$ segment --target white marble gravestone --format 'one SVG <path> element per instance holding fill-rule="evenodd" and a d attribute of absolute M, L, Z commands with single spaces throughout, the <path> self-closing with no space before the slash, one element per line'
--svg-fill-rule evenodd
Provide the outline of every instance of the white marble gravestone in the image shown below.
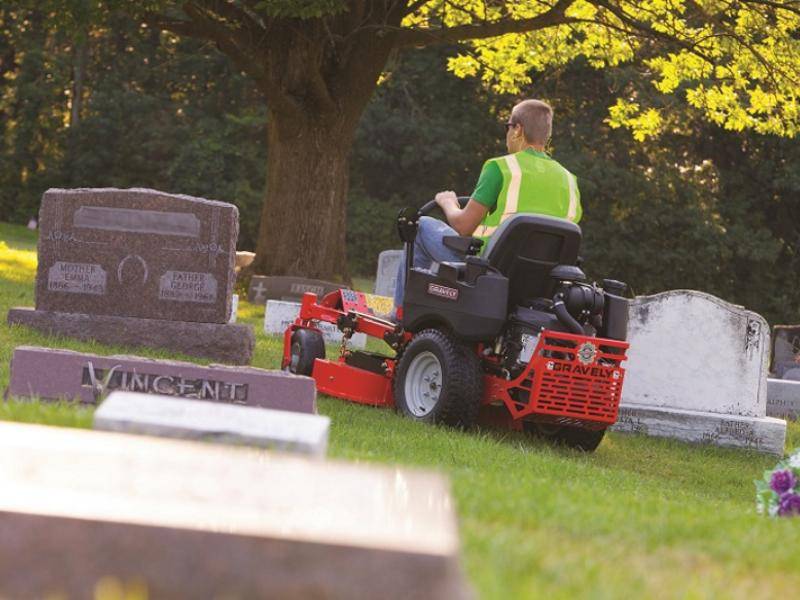
<path fill-rule="evenodd" d="M 377 295 L 393 297 L 396 286 L 398 265 L 403 257 L 403 250 L 385 250 L 379 254 L 374 293 Z"/>
<path fill-rule="evenodd" d="M 766 416 L 769 339 L 769 326 L 760 315 L 701 292 L 686 290 L 676 290 L 650 296 L 638 297 L 631 302 L 628 340 L 630 344 L 619 421 L 613 428 L 620 431 L 631 431 L 695 442 L 705 442 L 723 446 L 745 447 L 775 454 L 783 454 L 787 422 Z"/>
<path fill-rule="evenodd" d="M 271 335 L 283 335 L 286 330 L 298 317 L 301 305 L 298 303 L 274 300 L 269 300 L 266 304 L 264 326 L 265 333 Z M 341 344 L 342 334 L 332 323 L 318 322 L 317 326 L 323 335 L 325 342 L 331 344 Z M 349 343 L 353 347 L 364 349 L 366 345 L 366 335 L 362 333 L 357 333 L 352 336 Z"/>
<path fill-rule="evenodd" d="M 321 457 L 326 455 L 330 418 L 326 416 L 268 409 L 257 407 L 218 403 L 161 395 L 114 391 L 102 403 L 94 413 L 94 429 L 166 437 L 211 441 L 236 445 L 248 445 Z"/>

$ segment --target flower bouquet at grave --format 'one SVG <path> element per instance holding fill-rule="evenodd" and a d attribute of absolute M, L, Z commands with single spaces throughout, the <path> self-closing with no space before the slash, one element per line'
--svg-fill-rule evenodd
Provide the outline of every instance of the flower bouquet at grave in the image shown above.
<path fill-rule="evenodd" d="M 778 463 L 774 469 L 765 471 L 763 479 L 755 481 L 756 489 L 756 504 L 757 512 L 771 517 L 782 516 L 800 516 L 800 448 L 790 454 L 788 458 Z"/>

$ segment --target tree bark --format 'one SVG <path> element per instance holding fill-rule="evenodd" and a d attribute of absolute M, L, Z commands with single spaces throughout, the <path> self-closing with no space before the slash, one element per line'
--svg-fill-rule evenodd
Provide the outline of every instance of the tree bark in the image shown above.
<path fill-rule="evenodd" d="M 349 176 L 349 157 L 356 124 L 342 116 L 325 118 L 303 113 L 287 118 L 279 113 L 271 113 L 268 128 L 267 191 L 261 214 L 256 256 L 250 272 L 268 275 L 295 275 L 349 284 L 345 245 L 346 205 Z"/>

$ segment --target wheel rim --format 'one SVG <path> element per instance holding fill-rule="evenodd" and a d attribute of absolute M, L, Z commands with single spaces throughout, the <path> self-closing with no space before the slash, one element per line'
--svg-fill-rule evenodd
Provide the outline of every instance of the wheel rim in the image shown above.
<path fill-rule="evenodd" d="M 404 385 L 404 390 L 406 402 L 411 413 L 417 417 L 423 417 L 429 414 L 437 404 L 442 388 L 442 371 L 441 364 L 436 355 L 429 351 L 425 351 L 416 356 L 409 365 Z"/>

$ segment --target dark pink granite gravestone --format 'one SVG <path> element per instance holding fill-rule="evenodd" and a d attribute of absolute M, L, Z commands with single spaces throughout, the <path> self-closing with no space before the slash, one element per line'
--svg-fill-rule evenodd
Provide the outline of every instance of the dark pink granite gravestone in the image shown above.
<path fill-rule="evenodd" d="M 238 232 L 238 209 L 231 204 L 144 189 L 51 189 L 44 193 L 41 206 L 36 287 L 36 309 L 12 308 L 7 317 L 9 324 L 21 324 L 47 333 L 134 347 L 160 348 L 235 364 L 248 364 L 252 357 L 255 340 L 251 326 L 230 324 L 236 243 Z"/>
<path fill-rule="evenodd" d="M 101 356 L 66 350 L 21 346 L 15 349 L 11 364 L 11 372 L 6 395 L 18 398 L 37 398 L 45 400 L 79 400 L 85 403 L 95 403 L 114 390 L 148 393 L 306 413 L 316 413 L 316 390 L 314 380 L 280 371 L 272 371 L 250 367 L 236 367 L 217 365 L 205 367 L 185 362 L 149 359 L 132 356 Z"/>
<path fill-rule="evenodd" d="M 235 247 L 238 234 L 238 209 L 232 204 L 144 189 L 78 189 L 74 190 L 52 189 L 44 193 L 41 206 L 36 299 L 37 310 L 217 323 L 228 323 L 234 281 Z"/>

